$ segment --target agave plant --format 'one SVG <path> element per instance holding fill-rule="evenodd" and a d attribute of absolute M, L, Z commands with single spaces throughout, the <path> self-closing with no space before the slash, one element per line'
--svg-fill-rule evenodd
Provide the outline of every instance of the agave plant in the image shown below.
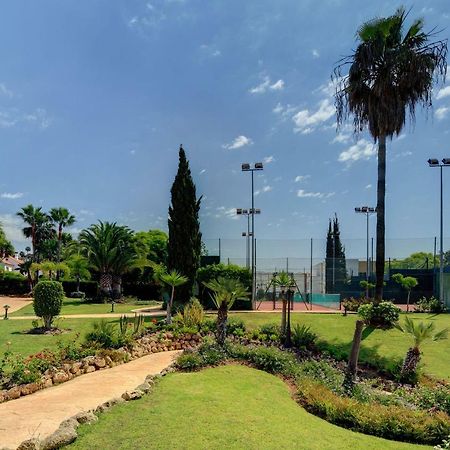
<path fill-rule="evenodd" d="M 420 361 L 421 355 L 420 347 L 422 343 L 428 340 L 437 341 L 447 339 L 448 335 L 448 327 L 438 332 L 435 332 L 435 324 L 432 322 L 425 323 L 421 322 L 417 324 L 410 318 L 406 317 L 404 326 L 397 324 L 396 328 L 401 331 L 410 335 L 413 339 L 413 346 L 409 348 L 402 364 L 401 375 L 405 377 L 410 375 L 414 375 L 417 371 L 417 368 Z"/>
<path fill-rule="evenodd" d="M 218 277 L 218 278 L 208 282 L 203 283 L 205 286 L 213 291 L 211 297 L 218 310 L 217 321 L 216 339 L 219 345 L 224 345 L 227 333 L 228 310 L 229 310 L 237 299 L 244 299 L 248 297 L 249 293 L 242 284 L 241 282 L 235 279 L 222 277 Z"/>

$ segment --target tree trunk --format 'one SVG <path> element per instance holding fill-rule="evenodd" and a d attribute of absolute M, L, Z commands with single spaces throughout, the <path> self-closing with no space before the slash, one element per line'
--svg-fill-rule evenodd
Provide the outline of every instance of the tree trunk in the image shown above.
<path fill-rule="evenodd" d="M 383 297 L 384 271 L 385 269 L 385 189 L 386 167 L 386 135 L 380 135 L 378 142 L 378 172 L 377 195 L 377 215 L 376 238 L 376 278 L 375 303 L 381 302 Z"/>
<path fill-rule="evenodd" d="M 284 345 L 287 347 L 291 347 L 292 344 L 291 339 L 291 320 L 290 314 L 293 291 L 289 290 L 287 292 L 288 303 L 287 301 L 287 312 L 286 335 Z"/>
<path fill-rule="evenodd" d="M 119 275 L 113 275 L 112 280 L 112 298 L 115 299 L 120 299 L 122 295 L 122 277 Z"/>
<path fill-rule="evenodd" d="M 225 342 L 227 333 L 227 315 L 228 309 L 226 303 L 222 302 L 218 310 L 217 323 L 216 340 L 219 345 L 223 346 Z"/>
<path fill-rule="evenodd" d="M 102 296 L 107 296 L 105 297 L 111 298 L 111 290 L 112 278 L 111 274 L 106 273 L 102 273 L 100 277 L 100 292 Z"/>
<path fill-rule="evenodd" d="M 76 291 L 79 292 L 80 292 L 80 277 L 78 274 L 76 277 Z"/>
<path fill-rule="evenodd" d="M 284 336 L 286 332 L 286 315 L 287 311 L 286 304 L 286 299 L 287 298 L 283 297 L 282 302 L 282 311 L 281 330 L 281 335 Z"/>
<path fill-rule="evenodd" d="M 44 324 L 44 326 L 46 330 L 50 330 L 51 328 L 52 323 L 53 319 L 53 316 L 47 316 L 47 315 L 42 317 Z"/>
<path fill-rule="evenodd" d="M 404 377 L 404 375 L 415 374 L 417 370 L 418 365 L 420 361 L 420 351 L 418 347 L 413 347 L 408 350 L 402 366 L 401 373 Z"/>
<path fill-rule="evenodd" d="M 412 291 L 408 290 L 407 299 L 407 309 L 406 311 L 408 314 L 409 310 L 410 298 L 410 292 Z"/>
<path fill-rule="evenodd" d="M 361 320 L 357 320 L 355 326 L 354 336 L 353 338 L 352 345 L 348 362 L 348 373 L 353 380 L 356 377 L 358 361 L 363 329 L 365 323 Z"/>
<path fill-rule="evenodd" d="M 172 322 L 172 317 L 171 313 L 173 304 L 175 288 L 172 286 L 171 296 L 170 299 L 167 304 L 166 311 L 166 322 L 167 324 L 171 324 Z"/>
<path fill-rule="evenodd" d="M 63 227 L 59 226 L 58 233 L 58 237 L 57 256 L 57 262 L 59 265 L 60 261 L 61 250 L 62 238 L 62 228 Z M 60 279 L 61 272 L 59 268 L 56 273 L 56 280 L 59 281 Z"/>

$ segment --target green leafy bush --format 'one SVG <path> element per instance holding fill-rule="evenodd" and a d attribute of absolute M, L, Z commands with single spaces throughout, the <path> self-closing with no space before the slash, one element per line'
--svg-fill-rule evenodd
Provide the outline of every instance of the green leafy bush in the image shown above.
<path fill-rule="evenodd" d="M 334 392 L 339 393 L 343 393 L 344 373 L 323 360 L 318 361 L 314 360 L 308 360 L 300 363 L 298 369 L 297 380 L 301 381 L 304 377 L 311 378 L 318 382 L 322 383 Z"/>
<path fill-rule="evenodd" d="M 188 328 L 195 328 L 196 332 L 200 330 L 202 323 L 204 319 L 204 311 L 203 307 L 200 302 L 197 298 L 192 298 L 184 307 L 174 318 L 174 322 Z"/>
<path fill-rule="evenodd" d="M 112 349 L 121 347 L 130 344 L 133 336 L 126 332 L 120 332 L 115 324 L 107 322 L 105 319 L 98 322 L 94 322 L 92 330 L 85 335 L 85 345 L 96 348 Z"/>
<path fill-rule="evenodd" d="M 246 329 L 245 322 L 241 319 L 235 318 L 233 317 L 228 319 L 227 326 L 227 334 L 232 335 L 240 337 L 244 336 Z"/>
<path fill-rule="evenodd" d="M 281 329 L 279 325 L 272 323 L 264 324 L 259 327 L 251 331 L 247 334 L 250 339 L 254 339 L 259 340 L 265 342 L 279 342 L 281 338 Z"/>
<path fill-rule="evenodd" d="M 450 433 L 450 417 L 443 412 L 431 413 L 427 411 L 416 411 L 393 405 L 386 406 L 373 403 L 365 404 L 354 399 L 340 396 L 334 393 L 325 385 L 313 380 L 304 379 L 299 385 L 299 398 L 302 405 L 310 412 L 323 418 L 332 423 L 360 432 L 377 436 L 388 439 L 432 445 L 439 443 Z"/>
<path fill-rule="evenodd" d="M 398 322 L 401 310 L 391 302 L 387 301 L 383 301 L 378 304 L 373 303 L 365 304 L 359 307 L 358 313 L 362 318 L 366 324 L 371 326 L 386 329 L 392 328 L 394 324 Z"/>
<path fill-rule="evenodd" d="M 422 297 L 416 304 L 415 308 L 417 312 L 427 312 L 435 314 L 439 314 L 445 312 L 446 308 L 444 304 L 433 296 L 429 298 Z"/>
<path fill-rule="evenodd" d="M 297 323 L 293 328 L 291 336 L 292 342 L 295 347 L 299 349 L 312 349 L 317 339 L 317 335 L 311 331 L 310 326 L 304 325 L 306 324 L 301 325 Z"/>
<path fill-rule="evenodd" d="M 203 321 L 200 328 L 200 332 L 204 334 L 212 333 L 216 333 L 215 332 L 217 328 L 217 324 L 215 319 L 206 318 Z"/>
<path fill-rule="evenodd" d="M 61 310 L 64 296 L 64 291 L 61 283 L 56 281 L 40 281 L 35 287 L 33 293 L 33 307 L 36 315 L 43 319 L 45 328 L 50 329 L 53 321 L 54 317 L 59 315 Z"/>
<path fill-rule="evenodd" d="M 245 357 L 259 369 L 272 373 L 281 374 L 287 376 L 293 376 L 295 373 L 295 357 L 291 354 L 274 347 L 267 347 L 261 346 L 250 350 Z"/>
<path fill-rule="evenodd" d="M 205 366 L 204 360 L 198 353 L 185 351 L 177 358 L 175 364 L 177 368 L 188 371 L 197 370 Z"/>
<path fill-rule="evenodd" d="M 342 306 L 345 311 L 350 311 L 354 312 L 358 311 L 359 307 L 364 304 L 367 304 L 371 302 L 371 300 L 363 297 L 362 298 L 358 298 L 350 297 L 351 298 L 347 298 L 342 301 Z"/>

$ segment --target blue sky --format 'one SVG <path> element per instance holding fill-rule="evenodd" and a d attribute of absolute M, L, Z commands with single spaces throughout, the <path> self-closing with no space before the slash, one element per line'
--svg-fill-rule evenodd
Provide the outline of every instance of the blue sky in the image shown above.
<path fill-rule="evenodd" d="M 250 174 L 240 172 L 240 163 L 264 161 L 266 169 L 255 178 L 256 204 L 263 212 L 257 219 L 258 239 L 289 239 L 324 238 L 329 217 L 337 212 L 343 237 L 365 238 L 364 218 L 354 214 L 354 206 L 376 203 L 376 155 L 370 138 L 363 134 L 356 140 L 347 128 L 336 134 L 330 75 L 335 62 L 355 48 L 355 30 L 367 19 L 392 13 L 399 4 L 392 2 L 362 2 L 354 0 L 290 1 L 109 0 L 73 1 L 3 1 L 0 22 L 0 142 L 2 175 L 0 181 L 0 221 L 17 246 L 24 246 L 15 213 L 28 202 L 48 208 L 64 205 L 78 217 L 75 232 L 98 219 L 119 221 L 135 229 L 166 228 L 170 186 L 176 171 L 179 144 L 186 148 L 199 195 L 203 195 L 201 225 L 204 238 L 239 238 L 246 225 L 234 216 L 234 208 L 250 206 Z M 427 158 L 450 156 L 450 84 L 436 88 L 434 110 L 427 115 L 419 113 L 415 128 L 407 125 L 401 137 L 389 143 L 387 185 L 387 238 L 430 237 L 438 234 L 438 170 L 427 168 Z M 447 0 L 417 1 L 410 15 L 425 17 L 426 28 L 442 29 L 440 37 L 449 38 L 450 6 Z M 450 176 L 448 172 L 445 193 L 450 198 Z M 450 207 L 444 217 L 450 227 Z"/>

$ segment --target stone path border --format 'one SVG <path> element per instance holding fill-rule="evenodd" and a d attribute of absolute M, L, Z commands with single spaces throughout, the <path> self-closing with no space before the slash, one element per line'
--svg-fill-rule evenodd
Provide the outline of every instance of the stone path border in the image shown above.
<path fill-rule="evenodd" d="M 83 412 L 95 411 L 100 412 L 112 404 L 120 402 L 122 397 L 128 401 L 138 397 L 140 392 L 145 391 L 146 385 L 142 385 L 147 376 L 159 374 L 170 366 L 179 351 L 167 351 L 146 356 L 107 370 L 89 373 L 57 386 L 52 387 L 21 398 L 0 404 L 0 449 L 38 449 L 45 450 L 54 448 L 53 443 L 63 438 L 60 431 L 62 427 L 67 439 L 76 439 L 76 422 L 81 422 L 85 418 L 75 419 L 73 417 Z M 27 446 L 21 444 L 28 440 Z M 136 388 L 141 386 L 136 395 Z"/>

